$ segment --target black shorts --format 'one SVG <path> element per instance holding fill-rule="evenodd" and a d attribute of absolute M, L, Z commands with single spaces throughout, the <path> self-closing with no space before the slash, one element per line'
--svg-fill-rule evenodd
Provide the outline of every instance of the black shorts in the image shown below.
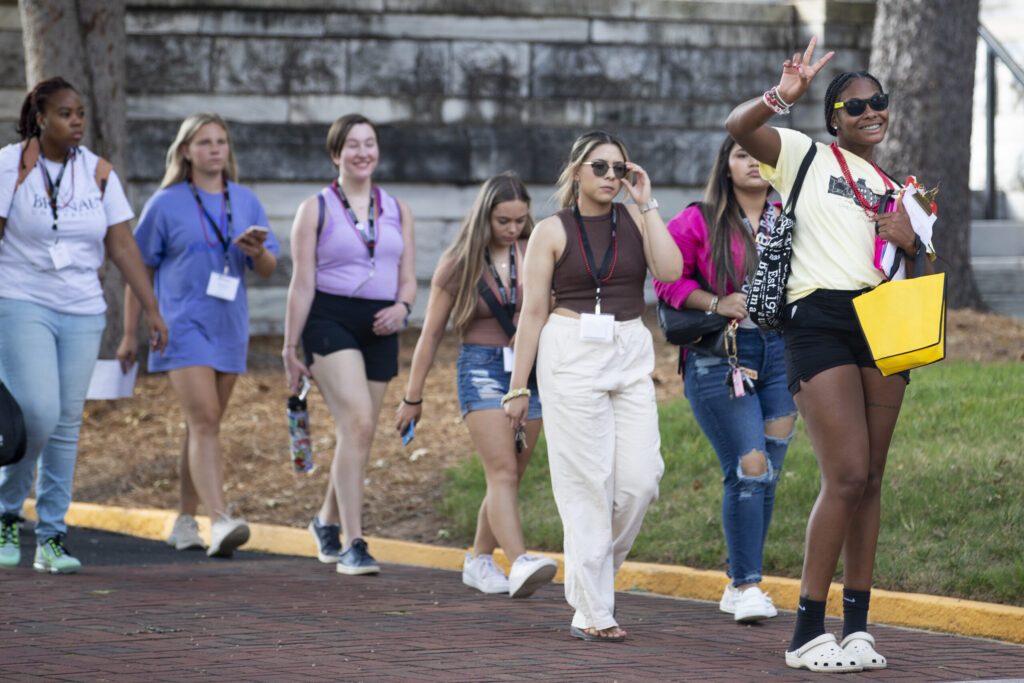
<path fill-rule="evenodd" d="M 396 303 L 392 301 L 372 300 L 333 295 L 317 290 L 301 337 L 307 365 L 312 365 L 314 354 L 325 356 L 337 351 L 347 349 L 358 349 L 362 354 L 368 380 L 386 382 L 398 375 L 398 334 L 382 336 L 373 333 L 374 316 L 377 312 Z"/>
<path fill-rule="evenodd" d="M 807 381 L 824 370 L 843 365 L 851 365 L 873 368 L 877 367 L 862 332 L 851 300 L 868 290 L 827 290 L 819 289 L 804 298 L 786 306 L 783 327 L 785 346 L 785 359 L 788 387 L 792 394 L 798 393 L 801 381 Z M 910 379 L 909 370 L 898 374 L 909 384 Z"/>

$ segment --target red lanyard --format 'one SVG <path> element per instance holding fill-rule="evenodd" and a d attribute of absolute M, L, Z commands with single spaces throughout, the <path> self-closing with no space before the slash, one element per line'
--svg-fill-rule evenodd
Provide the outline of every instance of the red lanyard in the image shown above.
<path fill-rule="evenodd" d="M 858 203 L 865 211 L 874 213 L 879 210 L 881 203 L 881 198 L 877 203 L 873 205 L 868 202 L 855 184 L 844 156 L 834 141 L 830 146 L 837 160 L 841 170 L 848 185 L 852 191 Z M 871 165 L 881 177 L 885 185 L 888 190 L 894 190 L 895 188 L 884 173 L 878 167 L 873 161 L 870 161 Z"/>

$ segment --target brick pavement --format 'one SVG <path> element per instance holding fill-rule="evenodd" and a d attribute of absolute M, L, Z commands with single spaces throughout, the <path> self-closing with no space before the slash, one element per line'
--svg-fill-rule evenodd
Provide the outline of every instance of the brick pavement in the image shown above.
<path fill-rule="evenodd" d="M 159 543 L 95 531 L 75 530 L 71 547 L 87 564 L 81 575 L 49 576 L 28 569 L 31 558 L 23 551 L 23 568 L 0 573 L 0 679 L 187 681 L 214 676 L 227 680 L 273 681 L 326 679 L 427 681 L 574 680 L 819 680 L 822 676 L 788 669 L 782 660 L 794 619 L 789 611 L 761 626 L 737 626 L 712 603 L 633 593 L 618 594 L 617 615 L 631 637 L 623 644 L 589 644 L 568 637 L 570 614 L 559 585 L 547 586 L 526 601 L 482 595 L 463 586 L 456 572 L 386 563 L 379 577 L 345 577 L 311 559 L 240 553 L 233 560 L 212 560 L 197 552 L 177 553 Z M 890 627 L 871 627 L 891 665 L 886 671 L 844 675 L 842 681 L 996 680 L 1024 677 L 1024 646 Z M 22 532 L 24 547 L 31 551 L 31 532 Z M 839 620 L 829 619 L 830 628 L 839 630 Z"/>

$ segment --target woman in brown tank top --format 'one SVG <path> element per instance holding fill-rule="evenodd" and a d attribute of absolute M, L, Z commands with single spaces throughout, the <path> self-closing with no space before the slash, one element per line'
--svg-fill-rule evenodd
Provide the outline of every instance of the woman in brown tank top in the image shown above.
<path fill-rule="evenodd" d="M 627 555 L 649 504 L 657 498 L 662 466 L 654 389 L 650 376 L 654 363 L 651 335 L 639 318 L 644 308 L 643 287 L 648 267 L 659 280 L 671 282 L 681 277 L 682 257 L 658 212 L 647 173 L 629 159 L 623 142 L 601 130 L 578 137 L 558 183 L 561 212 L 538 223 L 528 243 L 525 265 L 525 291 L 509 393 L 502 400 L 513 427 L 525 422 L 527 414 L 527 378 L 536 359 L 538 386 L 544 398 L 545 427 L 553 490 L 564 530 L 566 599 L 575 610 L 569 635 L 585 640 L 617 643 L 627 635 L 614 618 L 614 576 Z M 614 201 L 624 187 L 635 204 L 625 205 Z"/>

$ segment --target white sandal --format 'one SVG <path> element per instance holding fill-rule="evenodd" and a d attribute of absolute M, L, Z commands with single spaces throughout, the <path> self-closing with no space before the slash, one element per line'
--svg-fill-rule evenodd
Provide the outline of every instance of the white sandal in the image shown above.
<path fill-rule="evenodd" d="M 787 666 L 797 669 L 806 668 L 813 672 L 834 672 L 838 673 L 853 672 L 859 672 L 863 668 L 858 657 L 854 654 L 845 652 L 836 642 L 835 635 L 827 633 L 819 636 L 806 643 L 795 651 L 786 651 L 785 656 Z"/>
<path fill-rule="evenodd" d="M 887 659 L 874 649 L 875 640 L 870 634 L 864 631 L 860 631 L 849 634 L 841 641 L 840 645 L 845 653 L 858 660 L 864 670 L 876 670 L 885 669 L 887 665 Z"/>

